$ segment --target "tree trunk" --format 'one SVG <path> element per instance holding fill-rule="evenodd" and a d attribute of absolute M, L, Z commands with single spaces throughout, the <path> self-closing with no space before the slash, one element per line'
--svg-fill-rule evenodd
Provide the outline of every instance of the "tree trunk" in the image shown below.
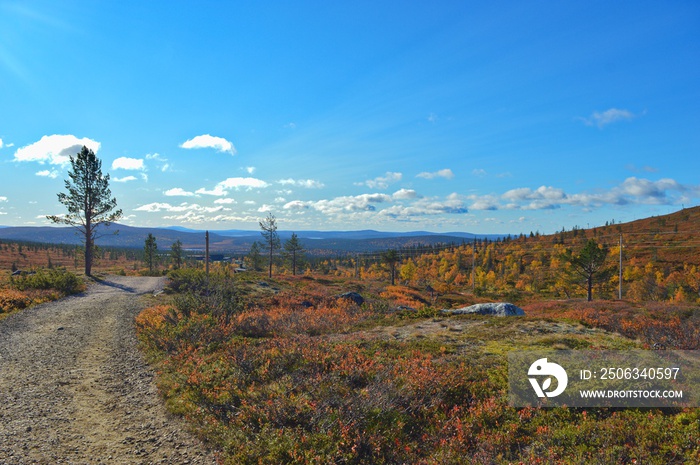
<path fill-rule="evenodd" d="M 273 252 L 273 246 L 274 245 L 270 244 L 269 267 L 269 276 L 270 280 L 272 276 L 272 270 Z"/>
<path fill-rule="evenodd" d="M 91 276 L 92 259 L 93 249 L 93 244 L 91 236 L 91 233 L 86 235 L 85 246 L 85 276 Z"/>
<path fill-rule="evenodd" d="M 587 299 L 589 302 L 592 301 L 592 290 L 593 280 L 593 276 L 591 273 L 587 278 Z"/>

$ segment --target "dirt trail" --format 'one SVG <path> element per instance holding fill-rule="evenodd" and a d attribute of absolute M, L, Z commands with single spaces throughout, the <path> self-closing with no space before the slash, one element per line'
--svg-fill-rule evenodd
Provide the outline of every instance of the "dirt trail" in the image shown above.
<path fill-rule="evenodd" d="M 137 350 L 132 318 L 144 307 L 142 295 L 163 288 L 163 278 L 122 277 L 110 276 L 104 282 L 92 285 L 86 293 L 43 305 L 12 315 L 0 323 L 0 464 L 216 464 L 214 456 L 186 432 L 181 421 L 167 414 L 153 382 L 153 374 Z"/>

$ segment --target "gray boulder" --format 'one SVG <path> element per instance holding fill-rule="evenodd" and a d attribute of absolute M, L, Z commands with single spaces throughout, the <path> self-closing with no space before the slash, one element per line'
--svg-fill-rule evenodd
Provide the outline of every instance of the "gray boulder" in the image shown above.
<path fill-rule="evenodd" d="M 502 303 L 484 303 L 456 309 L 450 309 L 442 310 L 443 313 L 450 314 L 477 314 L 484 315 L 507 316 L 522 316 L 526 314 L 522 309 L 510 303 Z"/>
<path fill-rule="evenodd" d="M 341 299 L 349 300 L 355 303 L 356 305 L 360 306 L 364 303 L 364 299 L 359 293 L 355 292 L 347 292 L 336 296 L 336 298 Z"/>

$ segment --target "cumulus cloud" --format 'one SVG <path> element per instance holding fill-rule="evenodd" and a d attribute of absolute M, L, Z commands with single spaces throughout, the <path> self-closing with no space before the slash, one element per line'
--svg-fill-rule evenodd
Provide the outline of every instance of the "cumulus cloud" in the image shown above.
<path fill-rule="evenodd" d="M 684 185 L 672 179 L 665 178 L 655 181 L 643 178 L 629 177 L 620 184 L 609 189 L 577 193 L 568 193 L 560 188 L 549 186 L 541 186 L 535 189 L 524 187 L 509 190 L 499 196 L 490 195 L 480 196 L 473 195 L 469 197 L 472 201 L 470 208 L 474 210 L 495 210 L 502 209 L 525 210 L 537 210 L 556 209 L 566 206 L 575 206 L 587 209 L 609 205 L 623 206 L 632 204 L 673 205 L 688 203 L 693 199 L 700 198 L 700 186 Z"/>
<path fill-rule="evenodd" d="M 217 187 L 220 187 L 224 189 L 233 189 L 238 190 L 242 188 L 248 189 L 248 190 L 256 188 L 264 188 L 269 187 L 268 183 L 259 179 L 254 178 L 250 177 L 232 177 L 234 178 L 229 178 L 217 184 Z"/>
<path fill-rule="evenodd" d="M 172 188 L 165 191 L 163 195 L 170 196 L 183 196 L 188 197 L 198 195 L 193 192 L 187 191 L 181 188 Z"/>
<path fill-rule="evenodd" d="M 198 136 L 186 141 L 180 145 L 181 148 L 188 149 L 209 148 L 213 148 L 220 152 L 225 152 L 235 156 L 236 150 L 232 143 L 224 138 L 212 136 L 208 134 Z"/>
<path fill-rule="evenodd" d="M 372 194 L 363 194 L 355 196 L 345 196 L 315 201 L 303 201 L 297 200 L 289 202 L 283 206 L 284 209 L 291 210 L 305 210 L 311 208 L 325 214 L 334 215 L 357 212 L 373 212 L 377 210 L 376 204 L 391 202 L 393 197 L 385 194 L 376 193 Z"/>
<path fill-rule="evenodd" d="M 38 162 L 42 164 L 46 163 L 54 165 L 67 165 L 70 161 L 70 155 L 74 156 L 81 151 L 82 147 L 85 146 L 97 154 L 100 147 L 100 143 L 88 138 L 78 138 L 73 135 L 45 135 L 39 141 L 17 149 L 14 155 L 14 160 L 19 161 Z"/>
<path fill-rule="evenodd" d="M 195 191 L 196 194 L 207 195 L 216 196 L 223 197 L 221 196 L 225 196 L 229 193 L 222 187 L 217 185 L 214 189 L 210 190 L 204 189 L 206 188 L 201 188 Z"/>
<path fill-rule="evenodd" d="M 8 201 L 8 197 L 4 196 L 0 196 L 0 202 L 6 202 Z"/>
<path fill-rule="evenodd" d="M 43 177 L 50 177 L 48 178 L 54 179 L 58 177 L 60 173 L 56 170 L 44 170 L 34 173 L 38 176 Z"/>
<path fill-rule="evenodd" d="M 473 200 L 469 208 L 472 210 L 493 211 L 499 209 L 499 202 L 497 197 L 490 195 L 484 196 L 470 196 L 470 199 Z"/>
<path fill-rule="evenodd" d="M 191 204 L 184 202 L 179 205 L 172 205 L 167 203 L 153 202 L 155 203 L 146 204 L 136 208 L 135 211 L 143 211 L 152 213 L 164 211 L 171 212 L 186 212 L 188 211 L 200 213 L 209 213 L 221 211 L 224 206 L 210 207 L 204 207 L 197 204 Z"/>
<path fill-rule="evenodd" d="M 201 188 L 195 191 L 195 194 L 209 195 L 222 197 L 228 195 L 228 191 L 232 189 L 237 190 L 243 189 L 248 190 L 270 187 L 268 183 L 259 179 L 248 177 L 232 177 L 218 183 L 213 189 L 209 190 L 205 188 Z"/>
<path fill-rule="evenodd" d="M 126 157 L 119 157 L 112 162 L 112 169 L 137 170 L 144 170 L 145 168 L 143 159 L 139 159 Z"/>
<path fill-rule="evenodd" d="M 117 178 L 113 178 L 112 181 L 115 182 L 121 183 L 133 181 L 138 179 L 134 176 L 125 176 L 127 177 Z"/>
<path fill-rule="evenodd" d="M 394 193 L 391 197 L 395 200 L 404 200 L 413 199 L 418 197 L 418 195 L 416 191 L 412 189 L 408 189 L 402 188 Z"/>
<path fill-rule="evenodd" d="M 417 177 L 427 179 L 432 179 L 440 177 L 447 179 L 451 179 L 455 176 L 451 169 L 447 168 L 434 172 L 422 172 L 415 176 Z"/>
<path fill-rule="evenodd" d="M 235 204 L 237 202 L 232 198 L 221 198 L 219 199 L 214 200 L 215 205 L 216 204 L 220 204 L 225 205 Z"/>
<path fill-rule="evenodd" d="M 389 184 L 400 181 L 402 178 L 402 173 L 398 172 L 388 172 L 383 176 L 377 177 L 377 178 L 360 183 L 355 183 L 358 185 L 365 185 L 372 189 L 388 189 Z"/>
<path fill-rule="evenodd" d="M 0 140 L 0 150 L 3 146 L 3 141 L 1 137 Z"/>
<path fill-rule="evenodd" d="M 630 120 L 638 116 L 628 110 L 615 108 L 611 108 L 602 112 L 594 112 L 589 118 L 580 118 L 586 125 L 593 126 L 597 126 L 601 128 L 609 124 L 614 123 L 619 121 Z"/>
<path fill-rule="evenodd" d="M 282 179 L 276 182 L 280 183 L 278 184 L 296 186 L 306 188 L 323 188 L 325 185 L 321 182 L 316 180 L 310 179 L 299 179 L 297 180 L 290 178 L 286 179 Z"/>
<path fill-rule="evenodd" d="M 395 205 L 385 209 L 380 212 L 381 215 L 397 219 L 419 216 L 426 216 L 444 214 L 458 214 L 467 213 L 468 209 L 465 204 L 464 199 L 460 195 L 453 193 L 448 196 L 443 200 L 436 198 L 428 198 L 420 199 L 412 204 L 407 206 L 401 205 Z"/>

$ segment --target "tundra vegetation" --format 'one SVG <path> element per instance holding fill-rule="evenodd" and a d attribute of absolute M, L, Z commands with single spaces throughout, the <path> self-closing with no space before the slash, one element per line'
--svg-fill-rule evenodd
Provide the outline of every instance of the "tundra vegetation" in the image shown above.
<path fill-rule="evenodd" d="M 613 244 L 620 234 L 578 230 L 550 236 L 530 235 L 493 242 L 483 241 L 414 253 L 396 248 L 397 260 L 346 257 L 308 262 L 301 277 L 279 263 L 274 266 L 274 280 L 259 272 L 232 273 L 231 267 L 215 265 L 208 279 L 200 269 L 171 271 L 171 293 L 161 304 L 144 310 L 135 321 L 142 344 L 159 372 L 157 383 L 171 412 L 186 417 L 199 434 L 222 452 L 225 463 L 345 463 L 349 464 L 448 463 L 700 463 L 700 409 L 514 408 L 507 404 L 507 354 L 511 351 L 550 349 L 650 349 L 659 344 L 668 349 L 700 349 L 700 327 L 698 258 L 671 242 L 657 250 L 626 250 L 623 300 L 613 300 L 618 288 L 615 267 L 620 250 Z M 493 300 L 510 300 L 524 309 L 526 317 L 444 316 L 438 310 Z M 596 260 L 591 280 L 576 268 L 587 253 Z M 366 299 L 362 305 L 337 297 L 348 290 L 360 293 Z M 589 288 L 596 300 L 588 301 Z"/>

